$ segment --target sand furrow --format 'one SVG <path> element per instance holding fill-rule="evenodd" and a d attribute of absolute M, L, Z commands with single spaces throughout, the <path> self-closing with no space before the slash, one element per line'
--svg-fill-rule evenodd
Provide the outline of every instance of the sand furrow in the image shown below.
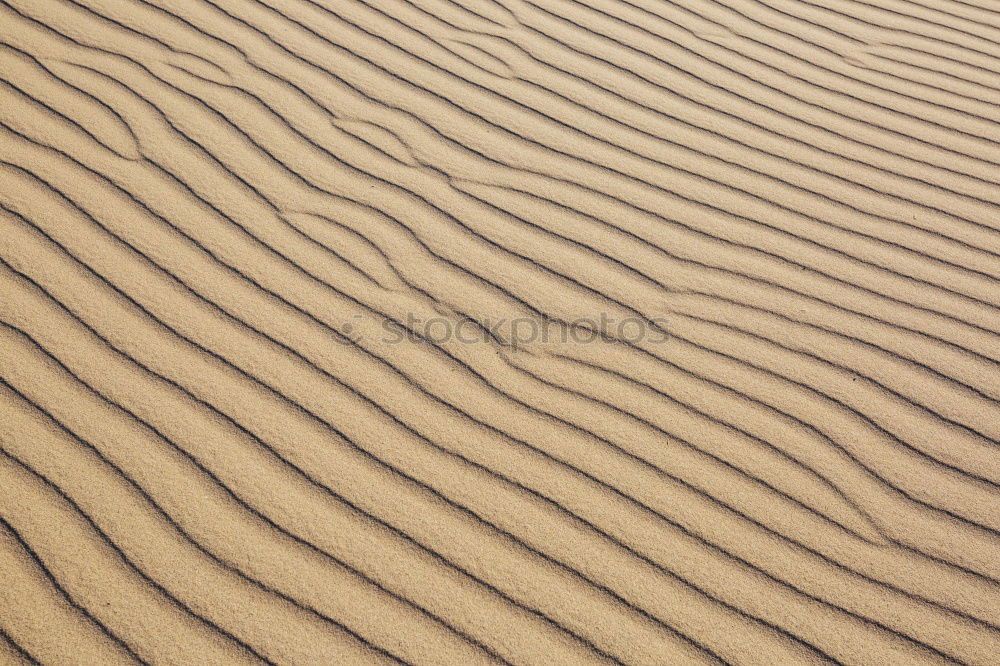
<path fill-rule="evenodd" d="M 1000 650 L 1000 14 L 981 0 L 382 0 L 0 0 L 0 194 L 0 658 L 4 663 L 545 664 L 994 663 Z"/>

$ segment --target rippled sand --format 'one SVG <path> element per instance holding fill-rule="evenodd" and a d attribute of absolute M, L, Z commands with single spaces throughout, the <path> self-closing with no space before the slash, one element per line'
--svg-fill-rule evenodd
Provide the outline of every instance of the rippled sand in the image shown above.
<path fill-rule="evenodd" d="M 993 0 L 0 0 L 0 663 L 87 664 L 651 664 L 1000 664 L 1000 5 Z"/>

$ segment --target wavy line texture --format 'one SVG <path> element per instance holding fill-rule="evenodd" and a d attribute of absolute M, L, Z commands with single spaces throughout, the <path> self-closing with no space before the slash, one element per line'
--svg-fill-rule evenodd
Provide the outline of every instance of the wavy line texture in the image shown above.
<path fill-rule="evenodd" d="M 1000 13 L 981 0 L 183 0 L 0 0 L 0 571 L 0 659 L 3 663 L 536 664 L 999 663 L 1000 618 Z"/>

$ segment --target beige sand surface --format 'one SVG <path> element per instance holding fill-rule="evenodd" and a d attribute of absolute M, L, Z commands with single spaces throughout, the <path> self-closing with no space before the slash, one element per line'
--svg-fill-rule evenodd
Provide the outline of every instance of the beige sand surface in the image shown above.
<path fill-rule="evenodd" d="M 0 0 L 0 663 L 85 664 L 799 664 L 1000 664 L 1000 2 L 995 0 Z"/>

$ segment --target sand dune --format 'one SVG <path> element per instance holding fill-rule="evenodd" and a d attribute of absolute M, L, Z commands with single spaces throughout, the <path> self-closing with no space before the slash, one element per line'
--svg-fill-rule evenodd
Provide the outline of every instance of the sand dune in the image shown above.
<path fill-rule="evenodd" d="M 58 664 L 479 664 L 918 664 L 1000 664 L 1000 5 L 983 0 L 0 0 L 0 633 L 0 662 Z"/>

